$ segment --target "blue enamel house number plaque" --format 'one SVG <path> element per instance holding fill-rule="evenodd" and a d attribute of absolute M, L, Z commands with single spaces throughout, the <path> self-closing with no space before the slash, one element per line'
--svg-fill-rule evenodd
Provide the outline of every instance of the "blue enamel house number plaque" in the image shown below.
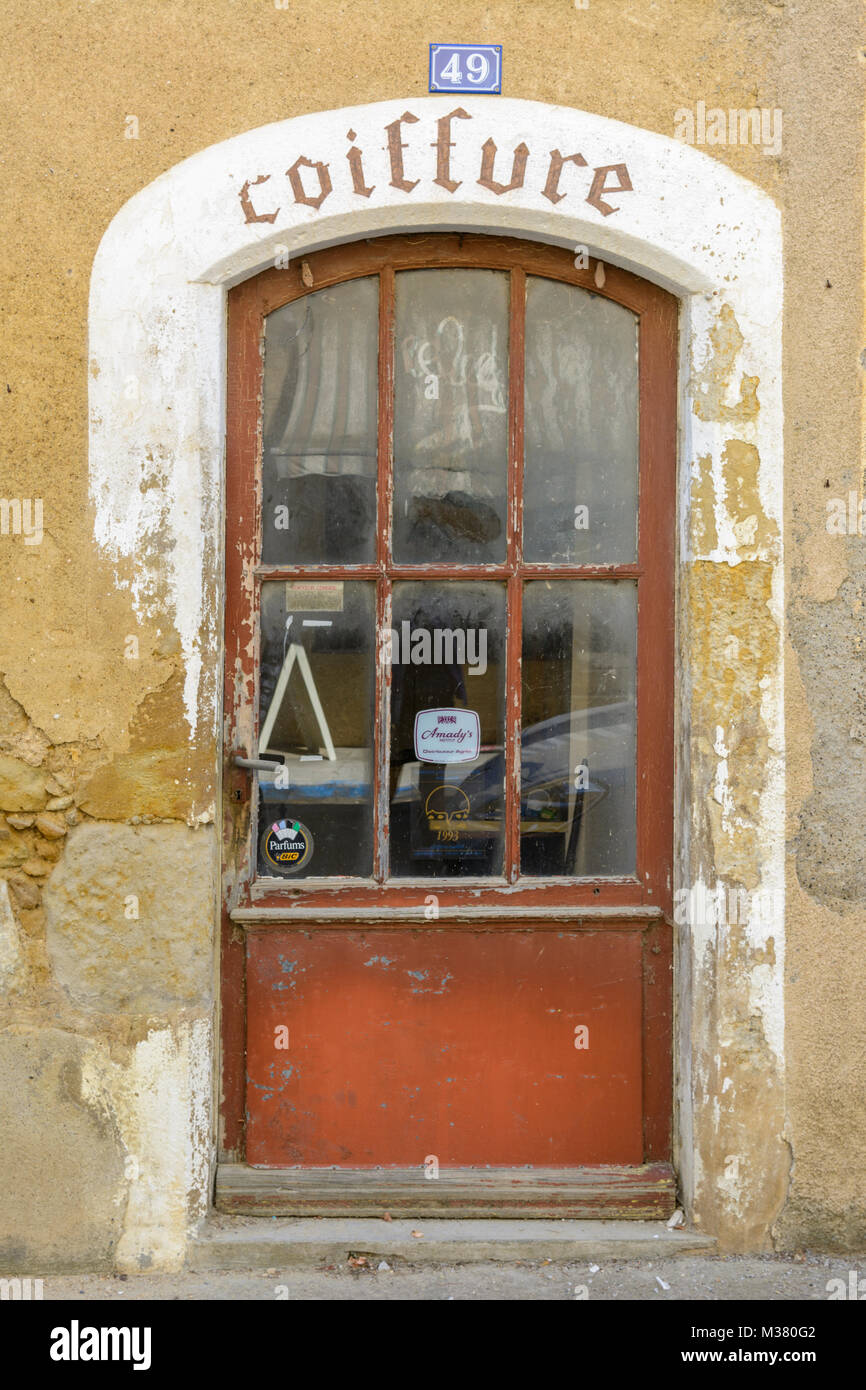
<path fill-rule="evenodd" d="M 434 92 L 501 93 L 502 46 L 489 44 L 429 44 L 429 91 Z"/>

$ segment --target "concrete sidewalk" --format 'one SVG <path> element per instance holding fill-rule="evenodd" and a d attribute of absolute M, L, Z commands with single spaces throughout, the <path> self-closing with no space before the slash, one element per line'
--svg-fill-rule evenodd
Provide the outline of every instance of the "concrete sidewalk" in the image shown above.
<path fill-rule="evenodd" d="M 44 1299 L 126 1302 L 144 1300 L 309 1301 L 471 1300 L 548 1301 L 552 1300 L 625 1301 L 826 1301 L 830 1298 L 829 1280 L 842 1279 L 847 1296 L 853 1271 L 857 1280 L 866 1279 L 866 1254 L 855 1257 L 808 1254 L 796 1257 L 683 1254 L 650 1259 L 583 1259 L 577 1262 L 503 1261 L 454 1264 L 432 1262 L 422 1265 L 357 1256 L 367 1263 L 351 1265 L 346 1258 L 332 1267 L 289 1266 L 250 1270 L 212 1270 L 171 1275 L 97 1276 L 47 1276 L 44 1281 Z"/>

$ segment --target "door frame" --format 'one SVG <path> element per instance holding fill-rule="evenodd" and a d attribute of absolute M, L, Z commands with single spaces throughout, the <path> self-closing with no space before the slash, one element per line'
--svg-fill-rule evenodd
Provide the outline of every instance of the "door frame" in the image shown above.
<path fill-rule="evenodd" d="M 372 1198 L 399 1208 L 404 1202 L 395 1170 L 379 1185 L 366 1175 L 345 1173 L 338 1197 L 333 1199 L 334 1177 L 298 1191 L 297 1174 L 250 1179 L 237 1167 L 244 1162 L 245 1086 L 245 952 L 239 934 L 327 924 L 357 930 L 360 923 L 406 928 L 435 883 L 440 930 L 522 930 L 637 931 L 643 940 L 642 1035 L 644 1165 L 548 1174 L 549 1183 L 517 1185 L 504 1171 L 498 1188 L 487 1174 L 483 1206 L 583 1213 L 615 1206 L 618 1215 L 670 1212 L 675 1193 L 671 1164 L 672 1068 L 672 921 L 675 530 L 677 425 L 678 301 L 662 288 L 616 267 L 605 267 L 593 257 L 583 266 L 566 250 L 525 240 L 479 234 L 429 233 L 337 245 L 284 268 L 269 268 L 229 291 L 226 498 L 226 607 L 223 775 L 224 873 L 222 980 L 222 1140 L 217 1187 L 220 1208 L 235 1211 L 258 1201 L 270 1212 L 276 1200 L 282 1213 L 333 1210 L 333 1200 L 360 1212 Z M 630 878 L 477 883 L 433 880 L 347 883 L 290 880 L 281 894 L 255 882 L 255 847 L 249 829 L 254 781 L 252 772 L 236 767 L 233 756 L 255 757 L 259 632 L 254 594 L 261 542 L 261 407 L 264 318 L 283 305 L 354 277 L 380 276 L 379 465 L 380 527 L 386 506 L 393 408 L 391 319 L 394 271 L 443 267 L 510 271 L 513 296 L 523 291 L 527 274 L 550 278 L 626 306 L 639 320 L 639 549 L 634 566 L 580 566 L 581 572 L 641 579 L 637 667 L 637 865 Z M 523 392 L 510 391 L 509 456 L 514 478 L 521 476 Z M 402 1179 L 405 1202 L 412 1210 L 440 1209 L 445 1187 L 436 1196 L 408 1172 Z M 267 567 L 267 578 L 334 578 L 331 566 Z M 448 1178 L 456 1206 L 466 1206 L 475 1176 L 467 1172 Z M 512 298 L 512 344 L 522 351 L 522 319 Z M 515 751 L 509 775 L 517 781 L 520 747 L 514 726 L 505 740 Z M 436 577 L 442 567 L 434 564 L 408 568 L 412 578 Z M 563 566 L 523 565 L 522 574 L 537 577 Z M 519 679 L 519 649 L 511 643 L 510 680 Z M 378 573 L 375 566 L 352 566 L 359 579 Z M 518 489 L 512 528 L 521 526 Z"/>

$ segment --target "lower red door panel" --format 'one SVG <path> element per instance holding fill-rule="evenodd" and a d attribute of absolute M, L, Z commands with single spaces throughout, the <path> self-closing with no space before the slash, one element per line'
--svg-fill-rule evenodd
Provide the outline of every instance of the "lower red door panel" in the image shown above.
<path fill-rule="evenodd" d="M 252 932 L 247 936 L 247 1164 L 324 1167 L 422 1166 L 430 1155 L 442 1166 L 572 1166 L 642 1163 L 642 934 L 640 930 L 553 931 L 495 929 L 287 930 Z"/>

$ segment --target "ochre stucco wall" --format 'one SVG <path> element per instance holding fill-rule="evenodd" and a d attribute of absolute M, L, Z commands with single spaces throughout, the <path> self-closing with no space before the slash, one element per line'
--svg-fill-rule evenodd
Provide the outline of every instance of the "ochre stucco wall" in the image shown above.
<path fill-rule="evenodd" d="M 141 1116 L 181 1107 L 191 1068 L 209 1065 L 213 996 L 213 899 L 205 889 L 189 900 L 183 866 L 193 854 L 216 885 L 214 733 L 204 728 L 191 743 L 184 713 L 181 646 L 169 616 L 136 614 L 132 595 L 95 545 L 87 475 L 87 299 L 92 261 L 106 226 L 132 195 L 187 156 L 239 132 L 302 113 L 425 94 L 428 39 L 503 42 L 505 95 L 578 107 L 671 136 L 677 109 L 696 105 L 782 109 L 782 154 L 723 144 L 704 151 L 768 191 L 783 210 L 785 236 L 785 447 L 788 646 L 786 700 L 789 829 L 786 1012 L 787 1091 L 772 1098 L 786 1160 L 773 1148 L 770 1190 L 748 1168 L 764 1161 L 748 1139 L 749 1119 L 769 1104 L 758 1083 L 729 1126 L 723 1101 L 714 1140 L 702 1147 L 703 1223 L 732 1248 L 863 1245 L 866 1229 L 864 1060 L 866 972 L 864 577 L 866 537 L 827 534 L 825 499 L 863 490 L 863 83 L 866 42 L 857 0 L 764 3 L 760 0 L 592 0 L 585 11 L 564 0 L 441 3 L 434 19 L 419 0 L 386 0 L 361 6 L 294 0 L 282 11 L 271 0 L 6 2 L 2 22 L 9 72 L 2 97 L 4 180 L 0 496 L 44 499 L 43 544 L 0 535 L 4 619 L 0 644 L 0 865 L 10 896 L 0 888 L 0 968 L 8 987 L 0 1034 L 5 1146 L 15 1183 L 0 1255 L 29 1268 L 170 1262 L 183 1247 L 177 1190 L 201 1207 L 207 1174 L 188 1134 L 159 1154 Z M 766 1042 L 744 991 L 737 1075 L 760 1079 Z M 766 580 L 756 560 L 730 579 L 732 619 L 755 612 Z M 764 525 L 749 489 L 752 463 L 746 446 L 726 463 L 741 518 Z M 762 754 L 759 730 L 745 733 L 737 772 L 747 799 Z M 696 571 L 686 597 L 697 615 L 719 601 Z M 750 1155 L 737 1180 L 740 1224 L 730 1221 L 730 1156 Z M 741 383 L 721 373 L 719 411 L 736 401 Z M 748 720 L 748 662 L 733 693 Z M 185 892 L 184 921 L 172 920 L 170 903 Z M 765 634 L 750 634 L 756 672 Z M 138 139 L 125 139 L 126 117 L 138 117 Z M 700 679 L 713 684 L 712 649 Z M 692 783 L 712 783 L 709 762 Z M 748 887 L 750 865 L 731 868 Z"/>

